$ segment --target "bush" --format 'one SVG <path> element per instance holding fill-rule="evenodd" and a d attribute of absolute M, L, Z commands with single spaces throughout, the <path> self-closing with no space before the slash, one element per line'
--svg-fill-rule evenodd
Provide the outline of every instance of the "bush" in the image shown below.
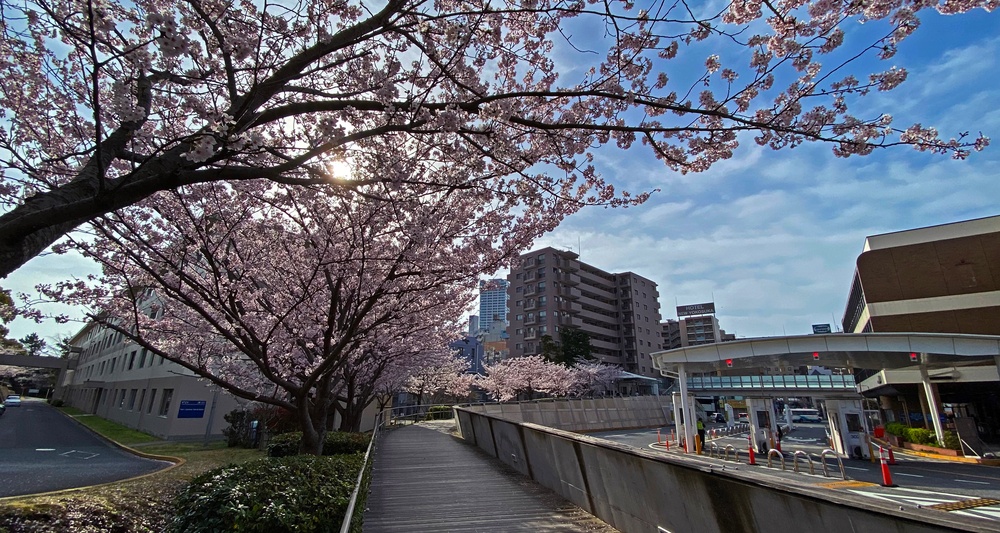
<path fill-rule="evenodd" d="M 239 409 L 235 409 L 223 417 L 230 425 L 222 430 L 223 434 L 227 437 L 227 443 L 229 447 L 253 448 L 255 445 L 255 435 L 252 429 L 252 424 L 255 418 L 251 412 Z"/>
<path fill-rule="evenodd" d="M 313 532 L 338 531 L 363 461 L 362 454 L 328 457 L 302 456 L 260 460 L 218 468 L 199 475 L 181 492 L 176 501 L 176 512 L 168 531 L 190 533 L 223 531 L 264 532 L 282 531 Z M 351 531 L 361 531 L 359 512 Z M 364 509 L 363 501 L 357 507 Z"/>
<path fill-rule="evenodd" d="M 425 416 L 425 420 L 434 420 L 449 419 L 453 418 L 453 409 L 449 406 L 431 406 Z"/>
<path fill-rule="evenodd" d="M 936 445 L 936 439 L 935 435 L 932 431 L 922 428 L 908 428 L 905 435 L 906 440 L 916 444 L 929 445 Z"/>
<path fill-rule="evenodd" d="M 49 402 L 53 407 L 61 407 L 64 405 L 64 401 L 61 399 L 50 399 Z"/>
<path fill-rule="evenodd" d="M 945 432 L 944 438 L 943 447 L 954 450 L 961 450 L 961 444 L 958 436 L 956 432 Z"/>
<path fill-rule="evenodd" d="M 359 453 L 366 452 L 371 435 L 362 433 L 340 432 L 328 432 L 324 440 L 322 455 L 335 455 Z M 268 444 L 268 457 L 285 457 L 298 455 L 302 436 L 301 431 L 273 436 Z"/>
<path fill-rule="evenodd" d="M 909 429 L 906 425 L 898 422 L 892 422 L 885 425 L 885 431 L 889 434 L 900 437 L 904 437 L 907 429 Z"/>

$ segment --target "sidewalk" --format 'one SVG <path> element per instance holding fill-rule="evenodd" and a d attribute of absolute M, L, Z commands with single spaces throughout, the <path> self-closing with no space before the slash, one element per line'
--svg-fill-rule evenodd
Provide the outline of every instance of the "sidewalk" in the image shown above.
<path fill-rule="evenodd" d="M 449 434 L 455 423 L 450 420 L 426 422 L 387 430 L 379 439 L 372 472 L 372 482 L 364 519 L 364 533 L 397 532 L 475 531 L 480 532 L 577 532 L 616 533 L 615 529 L 495 459 Z"/>

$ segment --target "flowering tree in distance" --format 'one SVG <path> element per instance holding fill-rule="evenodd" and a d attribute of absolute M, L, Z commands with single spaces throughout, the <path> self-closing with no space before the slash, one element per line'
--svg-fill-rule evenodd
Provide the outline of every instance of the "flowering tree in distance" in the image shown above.
<path fill-rule="evenodd" d="M 592 149 L 608 143 L 627 149 L 639 140 L 673 171 L 701 171 L 734 153 L 738 132 L 755 132 L 757 143 L 777 149 L 811 141 L 829 141 L 837 155 L 867 154 L 875 148 L 900 144 L 961 157 L 986 145 L 987 139 L 941 138 L 933 128 L 895 125 L 888 114 L 856 118 L 847 107 L 871 90 L 890 90 L 905 79 L 906 70 L 867 66 L 868 60 L 892 58 L 898 43 L 918 27 L 920 10 L 958 13 L 995 4 L 990 0 L 734 1 L 713 12 L 715 3 L 535 0 L 389 0 L 374 4 L 345 0 L 250 3 L 220 0 L 106 2 L 91 0 L 2 0 L 0 52 L 0 180 L 0 276 L 6 276 L 82 223 L 164 191 L 196 183 L 257 180 L 296 185 L 328 184 L 328 194 L 363 196 L 357 188 L 376 183 L 419 185 L 420 193 L 471 188 L 489 192 L 497 203 L 517 202 L 531 209 L 560 199 L 564 215 L 584 203 L 629 204 L 644 198 L 616 191 L 591 166 Z M 861 42 L 846 42 L 842 27 L 858 20 L 880 33 Z M 386 172 L 349 175 L 342 163 L 353 169 L 378 166 Z"/>
<path fill-rule="evenodd" d="M 326 193 L 323 186 L 286 188 L 264 181 L 198 184 L 163 193 L 90 222 L 94 235 L 76 245 L 103 265 L 103 279 L 50 286 L 44 292 L 63 301 L 100 302 L 102 308 L 90 318 L 121 332 L 138 345 L 179 364 L 239 397 L 285 408 L 294 413 L 303 432 L 302 451 L 318 454 L 333 411 L 341 408 L 346 427 L 355 427 L 358 413 L 370 402 L 380 378 L 417 366 L 412 362 L 457 337 L 462 312 L 471 300 L 474 281 L 480 272 L 491 271 L 537 235 L 534 215 L 512 215 L 501 209 L 474 211 L 480 205 L 479 190 L 458 190 L 453 193 L 387 200 L 373 197 L 411 196 L 403 186 L 368 188 L 369 199 L 360 203 Z M 508 234 L 499 241 L 494 234 Z"/>
<path fill-rule="evenodd" d="M 497 401 L 510 401 L 523 394 L 530 398 L 536 393 L 558 397 L 573 394 L 586 394 L 607 389 L 622 374 L 618 367 L 596 363 L 581 363 L 569 368 L 561 364 L 548 361 L 540 355 L 505 359 L 493 365 L 486 365 L 486 375 L 479 379 L 478 385 Z"/>

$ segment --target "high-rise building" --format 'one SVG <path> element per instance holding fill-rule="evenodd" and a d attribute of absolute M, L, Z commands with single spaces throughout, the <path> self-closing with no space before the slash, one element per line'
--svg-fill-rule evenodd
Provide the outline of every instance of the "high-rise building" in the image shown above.
<path fill-rule="evenodd" d="M 480 280 L 479 287 L 480 292 L 479 327 L 481 331 L 499 333 L 506 329 L 508 312 L 508 282 L 503 279 L 493 279 L 491 280 Z"/>
<path fill-rule="evenodd" d="M 560 328 L 575 327 L 588 334 L 593 356 L 602 361 L 619 365 L 626 371 L 645 376 L 660 377 L 653 369 L 649 353 L 662 349 L 657 283 L 631 272 L 609 273 L 579 260 L 577 253 L 555 249 L 550 247 L 524 254 L 517 260 L 509 276 L 508 296 L 513 303 L 508 326 L 510 357 L 541 353 L 541 337 L 548 335 L 558 342 Z"/>

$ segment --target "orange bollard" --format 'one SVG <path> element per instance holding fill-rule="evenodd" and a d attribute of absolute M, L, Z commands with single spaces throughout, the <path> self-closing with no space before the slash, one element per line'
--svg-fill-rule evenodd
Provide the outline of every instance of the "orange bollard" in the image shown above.
<path fill-rule="evenodd" d="M 658 429 L 657 432 L 657 444 L 660 444 L 661 442 L 661 436 L 660 429 Z"/>
<path fill-rule="evenodd" d="M 894 458 L 894 454 L 891 446 L 892 445 L 888 446 L 888 454 L 889 458 L 888 463 L 890 465 L 896 465 L 895 459 Z"/>
<path fill-rule="evenodd" d="M 887 460 L 887 456 L 884 448 L 880 447 L 880 457 L 882 476 L 882 481 L 881 485 L 887 487 L 894 487 L 898 485 L 893 484 L 890 472 L 888 467 Z"/>
<path fill-rule="evenodd" d="M 756 465 L 755 458 L 755 453 L 752 438 L 749 439 L 749 449 L 748 447 L 749 452 L 748 465 Z"/>

